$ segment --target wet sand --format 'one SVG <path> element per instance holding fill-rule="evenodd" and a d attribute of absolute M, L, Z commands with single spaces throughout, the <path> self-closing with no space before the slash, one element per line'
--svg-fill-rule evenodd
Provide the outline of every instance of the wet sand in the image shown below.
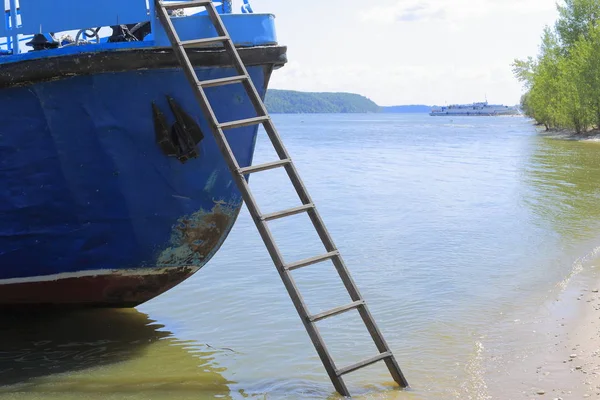
<path fill-rule="evenodd" d="M 599 293 L 600 281 L 595 288 L 581 290 L 577 299 L 583 308 L 579 321 L 574 322 L 572 327 L 567 329 L 562 340 L 565 345 L 560 354 L 562 361 L 564 372 L 568 374 L 574 387 L 571 394 L 583 397 L 600 397 L 600 297 Z"/>
<path fill-rule="evenodd" d="M 518 399 L 547 399 L 560 400 L 600 399 L 600 279 L 596 282 L 573 282 L 548 308 L 549 314 L 540 321 L 532 322 L 528 327 L 536 330 L 531 330 L 529 354 L 511 364 L 506 377 L 505 390 L 494 390 L 493 398 Z"/>
<path fill-rule="evenodd" d="M 600 297 L 597 289 L 581 288 L 583 289 L 570 291 L 565 295 L 570 297 L 560 301 L 569 302 L 576 301 L 580 304 L 575 315 L 570 318 L 557 318 L 555 321 L 561 329 L 555 334 L 554 345 L 549 348 L 544 363 L 536 367 L 536 376 L 532 390 L 533 394 L 540 396 L 544 395 L 554 399 L 567 399 L 600 398 L 600 338 L 598 329 L 600 325 Z"/>

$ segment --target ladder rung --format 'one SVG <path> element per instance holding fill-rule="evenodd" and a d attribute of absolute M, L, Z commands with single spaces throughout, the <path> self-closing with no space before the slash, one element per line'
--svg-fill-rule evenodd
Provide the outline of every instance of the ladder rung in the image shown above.
<path fill-rule="evenodd" d="M 325 312 L 320 313 L 309 317 L 310 322 L 316 322 L 327 318 L 335 316 L 340 314 L 357 308 L 365 304 L 364 300 L 359 300 L 347 305 L 338 307 Z"/>
<path fill-rule="evenodd" d="M 162 0 L 161 4 L 166 10 L 179 9 L 197 7 L 206 6 L 210 4 L 212 0 L 195 0 L 191 1 L 184 1 L 173 3 L 166 3 Z"/>
<path fill-rule="evenodd" d="M 265 221 L 269 221 L 278 219 L 294 215 L 299 214 L 303 212 L 308 211 L 314 208 L 314 205 L 311 203 L 305 205 L 278 212 L 263 215 L 262 218 Z"/>
<path fill-rule="evenodd" d="M 250 173 L 254 173 L 268 170 L 284 166 L 292 161 L 288 159 L 267 163 L 241 168 L 238 170 L 241 175 L 244 175 Z"/>
<path fill-rule="evenodd" d="M 225 85 L 229 84 L 240 83 L 247 79 L 248 79 L 248 77 L 244 75 L 239 75 L 241 76 L 236 76 L 216 79 L 200 81 L 199 85 L 205 88 L 207 87 L 211 87 Z"/>
<path fill-rule="evenodd" d="M 286 270 L 291 271 L 307 266 L 322 262 L 330 259 L 336 256 L 340 256 L 339 251 L 334 251 L 326 254 L 310 258 L 286 265 L 285 268 Z"/>
<path fill-rule="evenodd" d="M 186 48 L 196 47 L 200 47 L 204 45 L 209 45 L 213 44 L 222 43 L 225 41 L 229 40 L 229 36 L 217 36 L 215 37 L 189 40 L 185 41 L 181 41 L 179 44 Z"/>
<path fill-rule="evenodd" d="M 242 120 L 232 121 L 218 124 L 221 129 L 231 129 L 243 127 L 263 123 L 269 120 L 269 116 L 258 116 L 260 117 L 255 117 Z"/>
<path fill-rule="evenodd" d="M 392 356 L 392 352 L 385 352 L 378 355 L 362 361 L 347 367 L 339 369 L 336 372 L 338 376 L 341 376 L 352 372 L 365 367 Z"/>

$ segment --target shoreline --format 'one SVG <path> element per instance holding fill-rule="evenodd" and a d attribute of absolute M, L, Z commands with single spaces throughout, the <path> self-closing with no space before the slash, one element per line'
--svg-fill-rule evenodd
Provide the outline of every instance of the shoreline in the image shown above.
<path fill-rule="evenodd" d="M 553 344 L 543 356 L 543 362 L 537 362 L 529 393 L 525 393 L 524 398 L 545 397 L 564 400 L 573 399 L 600 398 L 600 337 L 598 331 L 600 324 L 600 298 L 599 289 L 600 281 L 594 285 L 586 284 L 577 287 L 573 287 L 563 293 L 562 299 L 558 300 L 560 306 L 575 310 L 574 314 L 567 316 L 554 315 L 554 320 L 558 325 L 552 339 Z"/>
<path fill-rule="evenodd" d="M 600 130 L 596 129 L 581 133 L 577 133 L 571 130 L 554 128 L 547 130 L 536 124 L 536 129 L 541 136 L 547 137 L 555 139 L 565 140 L 580 141 L 600 141 Z"/>
<path fill-rule="evenodd" d="M 520 327 L 517 356 L 504 360 L 500 368 L 494 368 L 495 377 L 488 373 L 491 389 L 489 398 L 573 400 L 590 399 L 600 399 L 600 279 L 598 267 L 600 259 L 596 256 L 587 273 L 574 276 L 566 285 L 562 291 L 542 305 L 543 314 L 540 318 L 534 316 Z"/>

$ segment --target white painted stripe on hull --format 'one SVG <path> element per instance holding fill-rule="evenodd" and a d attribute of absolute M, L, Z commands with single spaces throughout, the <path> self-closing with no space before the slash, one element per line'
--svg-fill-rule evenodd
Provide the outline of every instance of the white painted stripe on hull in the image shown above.
<path fill-rule="evenodd" d="M 181 268 L 189 268 L 193 274 L 201 268 L 197 266 L 184 266 L 180 267 L 143 268 L 138 269 L 112 270 L 99 270 L 81 271 L 40 276 L 17 278 L 13 278 L 0 280 L 0 285 L 45 282 L 50 282 L 65 279 L 91 277 L 112 275 L 115 276 L 137 276 L 158 275 L 167 273 L 171 270 Z"/>

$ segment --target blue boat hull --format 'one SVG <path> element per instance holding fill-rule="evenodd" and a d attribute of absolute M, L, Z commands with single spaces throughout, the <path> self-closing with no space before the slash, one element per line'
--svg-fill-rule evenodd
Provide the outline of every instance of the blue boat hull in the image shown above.
<path fill-rule="evenodd" d="M 243 202 L 188 83 L 179 68 L 152 68 L 99 72 L 55 80 L 47 79 L 0 89 L 0 257 L 0 306 L 26 305 L 135 306 L 175 286 L 206 264 L 224 241 L 233 225 Z M 197 145 L 198 157 L 184 162 L 166 154 L 157 143 L 153 102 L 165 116 L 170 127 L 176 121 L 167 101 L 169 95 L 198 125 L 204 136 Z M 219 122 L 254 117 L 255 112 L 241 84 L 206 89 Z M 257 126 L 233 129 L 227 138 L 241 166 L 251 165 L 257 132 Z M 248 67 L 252 80 L 263 97 L 274 65 L 266 62 Z M 196 65 L 199 79 L 206 80 L 235 75 L 230 67 Z"/>

